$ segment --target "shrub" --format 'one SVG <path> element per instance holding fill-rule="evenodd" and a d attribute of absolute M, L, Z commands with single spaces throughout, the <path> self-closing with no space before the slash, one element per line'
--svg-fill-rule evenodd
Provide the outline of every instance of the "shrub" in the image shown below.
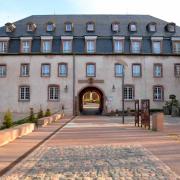
<path fill-rule="evenodd" d="M 13 119 L 12 114 L 9 110 L 5 113 L 4 118 L 4 122 L 3 123 L 6 128 L 10 128 L 13 124 Z"/>
<path fill-rule="evenodd" d="M 45 115 L 45 117 L 51 116 L 51 112 L 49 108 L 47 108 Z"/>
<path fill-rule="evenodd" d="M 44 115 L 43 111 L 40 107 L 39 113 L 38 111 L 37 118 L 39 119 L 43 117 Z"/>
<path fill-rule="evenodd" d="M 33 108 L 30 108 L 30 115 L 28 121 L 29 119 L 29 122 L 35 123 L 36 121 L 36 119 L 34 115 L 34 111 Z"/>

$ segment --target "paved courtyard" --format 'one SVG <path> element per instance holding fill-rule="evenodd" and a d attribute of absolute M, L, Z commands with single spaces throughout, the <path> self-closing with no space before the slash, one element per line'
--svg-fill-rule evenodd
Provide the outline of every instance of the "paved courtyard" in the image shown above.
<path fill-rule="evenodd" d="M 180 135 L 180 125 L 177 118 L 176 129 L 173 122 L 166 121 L 166 127 L 164 132 L 155 132 L 135 127 L 129 118 L 127 125 L 121 125 L 121 119 L 117 118 L 98 116 L 81 116 L 76 118 L 57 133 L 49 140 L 38 148 L 20 163 L 17 165 L 4 176 L 0 179 L 5 180 L 13 180 L 20 179 L 24 180 L 37 179 L 58 179 L 62 180 L 71 179 L 87 179 L 91 180 L 98 179 L 117 180 L 121 179 L 128 180 L 132 179 L 147 180 L 165 179 L 170 180 L 180 179 L 180 141 L 172 136 L 176 136 Z"/>

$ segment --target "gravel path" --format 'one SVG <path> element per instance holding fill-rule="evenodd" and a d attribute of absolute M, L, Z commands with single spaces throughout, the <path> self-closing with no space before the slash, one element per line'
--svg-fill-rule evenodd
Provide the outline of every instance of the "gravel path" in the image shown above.
<path fill-rule="evenodd" d="M 127 146 L 123 145 L 98 145 L 96 146 L 84 146 L 58 147 L 54 146 L 52 147 L 42 146 L 25 159 L 5 176 L 1 179 L 4 180 L 48 180 L 174 180 L 179 179 L 177 175 L 173 172 L 163 163 L 153 155 L 146 149 L 139 145 Z"/>

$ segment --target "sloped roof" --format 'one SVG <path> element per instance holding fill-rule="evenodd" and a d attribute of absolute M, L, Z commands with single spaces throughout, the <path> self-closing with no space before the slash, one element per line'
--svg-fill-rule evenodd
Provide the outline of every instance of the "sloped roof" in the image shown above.
<path fill-rule="evenodd" d="M 34 15 L 23 19 L 16 22 L 15 21 L 16 29 L 13 33 L 6 33 L 4 26 L 0 28 L 0 36 L 9 36 L 13 37 L 28 36 L 39 36 L 48 35 L 59 36 L 64 35 L 83 36 L 87 35 L 108 36 L 118 35 L 127 36 L 160 36 L 167 37 L 176 36 L 180 36 L 180 27 L 176 26 L 176 33 L 170 33 L 166 32 L 164 28 L 168 22 L 154 17 L 149 15 Z M 147 31 L 146 27 L 149 22 L 155 22 L 157 25 L 157 30 L 154 34 Z M 56 28 L 55 32 L 46 32 L 46 23 L 50 21 L 56 23 Z M 26 31 L 26 26 L 28 22 L 32 22 L 36 24 L 37 28 L 34 33 L 30 33 Z M 74 32 L 64 32 L 64 23 L 69 21 L 73 23 L 74 28 Z M 95 32 L 86 32 L 86 23 L 92 20 L 95 24 Z M 137 32 L 133 32 L 133 33 L 128 31 L 128 24 L 131 22 L 137 22 Z M 111 25 L 114 22 L 120 22 L 120 32 L 116 33 L 112 32 Z"/>

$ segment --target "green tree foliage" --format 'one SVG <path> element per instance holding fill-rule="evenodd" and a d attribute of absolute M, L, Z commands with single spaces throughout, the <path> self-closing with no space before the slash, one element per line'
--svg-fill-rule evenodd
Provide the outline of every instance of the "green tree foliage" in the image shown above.
<path fill-rule="evenodd" d="M 13 119 L 12 114 L 9 110 L 5 113 L 4 118 L 4 122 L 3 123 L 6 128 L 10 128 L 13 124 Z"/>

